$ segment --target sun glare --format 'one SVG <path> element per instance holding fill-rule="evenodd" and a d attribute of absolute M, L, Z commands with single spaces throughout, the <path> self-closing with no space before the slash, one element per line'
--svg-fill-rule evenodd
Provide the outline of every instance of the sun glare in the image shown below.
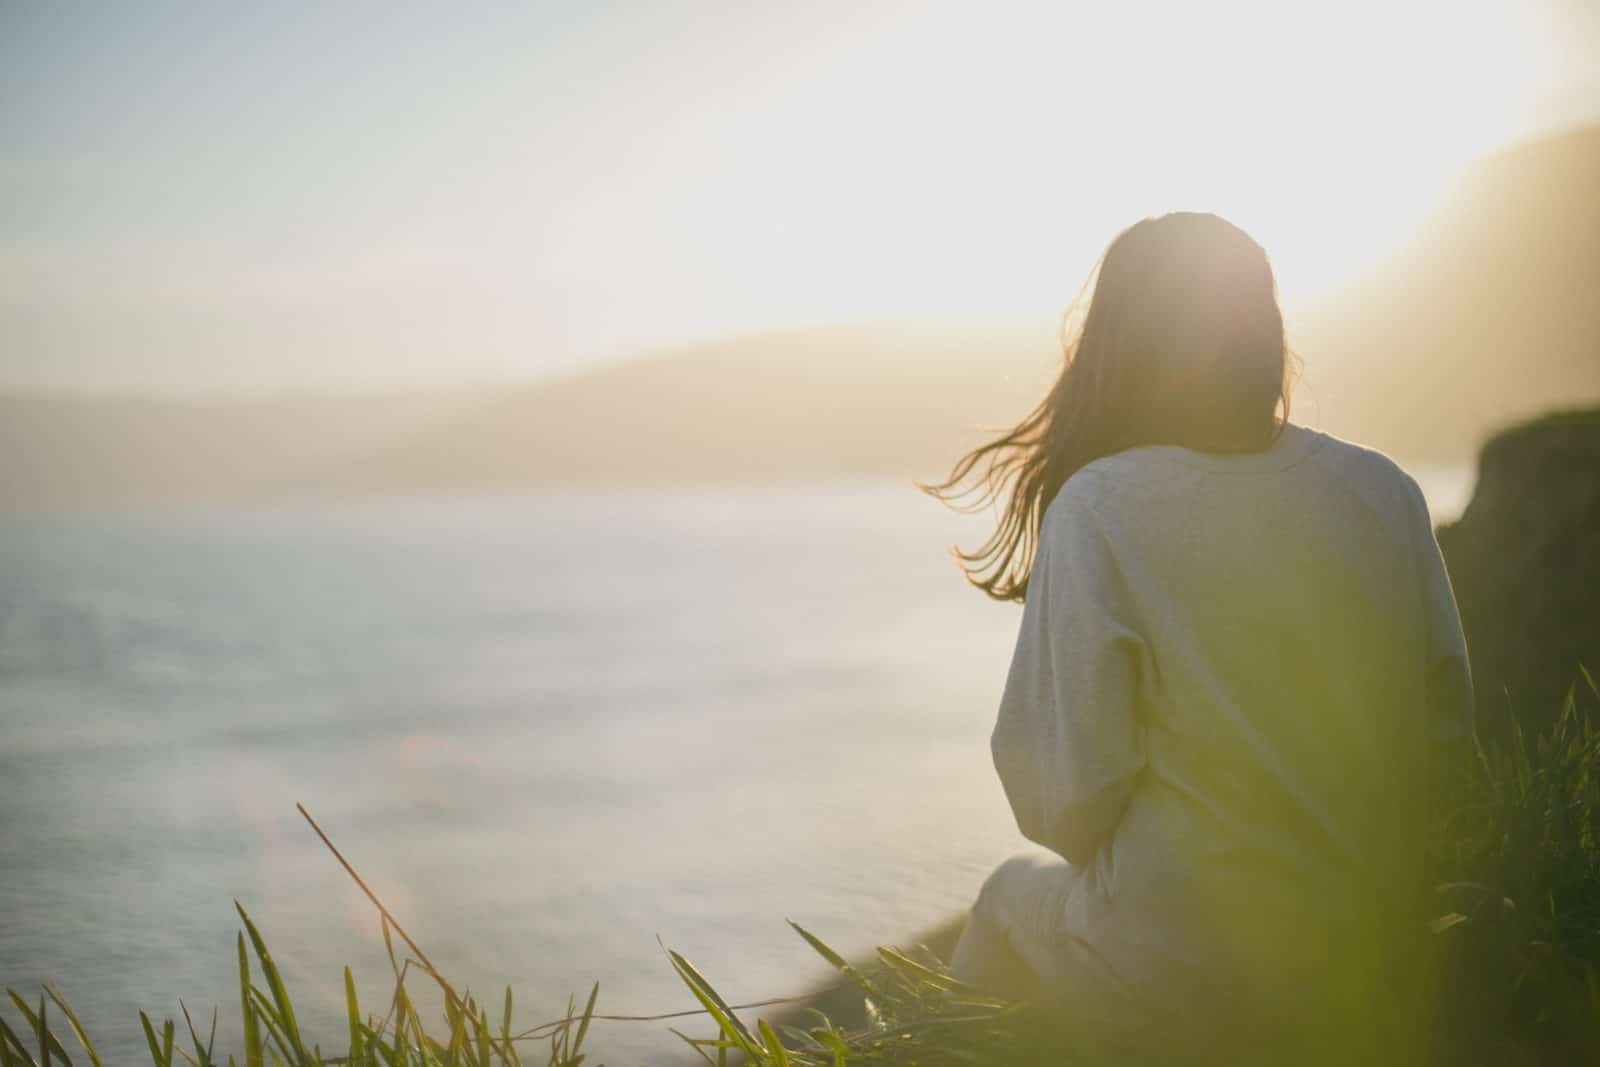
<path fill-rule="evenodd" d="M 780 117 L 831 134 L 833 157 L 784 161 L 805 200 L 782 206 L 792 255 L 783 266 L 784 289 L 846 303 L 816 317 L 931 312 L 958 304 L 984 314 L 1050 306 L 1069 296 L 1112 234 L 1137 218 L 1172 210 L 1215 210 L 1252 232 L 1274 258 L 1285 304 L 1315 303 L 1404 243 L 1471 158 L 1515 137 L 1539 75 L 1539 44 L 1525 14 L 1513 6 L 1382 5 L 1361 1 L 1309 11 L 1301 4 L 1061 6 L 1048 23 L 981 48 L 961 36 L 971 27 L 951 20 L 921 28 L 896 53 L 912 59 L 892 74 L 917 110 L 881 116 L 860 103 L 883 91 L 882 57 L 869 50 L 841 60 L 823 84 Z M 851 262 L 840 265 L 838 244 L 823 235 L 852 232 Z M 952 129 L 968 130 L 960 144 L 947 140 Z"/>
<path fill-rule="evenodd" d="M 1406 241 L 1473 157 L 1514 136 L 1524 99 L 1538 76 L 1538 46 L 1525 15 L 1511 7 L 1375 6 L 1357 3 L 1300 29 L 1301 41 L 1315 35 L 1316 48 L 1296 48 L 1296 33 L 1281 14 L 1261 5 L 1235 5 L 1220 18 L 1197 20 L 1181 41 L 1169 33 L 1154 62 L 1170 74 L 1165 90 L 1176 99 L 1165 115 L 1147 106 L 1129 114 L 1130 126 L 1154 125 L 1157 135 L 1134 139 L 1166 148 L 1128 157 L 1124 166 L 1160 170 L 1146 214 L 1175 209 L 1215 209 L 1253 233 L 1273 257 L 1285 303 L 1313 303 L 1374 266 Z M 1174 159 L 1174 143 L 1186 158 Z"/>
<path fill-rule="evenodd" d="M 1375 265 L 1406 241 L 1432 211 L 1472 158 L 1514 138 L 1526 115 L 1522 109 L 1538 76 L 1538 49 L 1529 24 L 1509 8 L 1498 18 L 1412 12 L 1409 25 L 1394 18 L 1385 25 L 1391 36 L 1376 49 L 1357 32 L 1331 49 L 1334 55 L 1362 55 L 1366 61 L 1340 78 L 1332 71 L 1307 71 L 1285 84 L 1287 92 L 1266 94 L 1255 108 L 1239 113 L 1274 133 L 1230 148 L 1231 168 L 1219 168 L 1218 209 L 1249 229 L 1272 254 L 1286 302 L 1314 302 Z M 1236 100 L 1249 90 L 1249 77 L 1229 95 Z"/>

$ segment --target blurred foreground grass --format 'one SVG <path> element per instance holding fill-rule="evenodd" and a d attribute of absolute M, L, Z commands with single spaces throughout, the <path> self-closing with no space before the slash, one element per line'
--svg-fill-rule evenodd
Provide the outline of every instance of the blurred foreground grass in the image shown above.
<path fill-rule="evenodd" d="M 1416 920 L 1430 979 L 1430 996 L 1413 1029 L 1420 1039 L 1378 1054 L 1382 1062 L 1440 1064 L 1600 1064 L 1600 689 L 1586 672 L 1568 693 L 1554 724 L 1533 739 L 1513 727 L 1509 739 L 1467 753 L 1440 778 L 1429 858 L 1435 906 Z M 959 984 L 931 950 L 882 948 L 870 964 L 853 965 L 797 924 L 795 931 L 837 970 L 853 993 L 802 998 L 812 1006 L 747 1023 L 748 1011 L 792 1002 L 794 998 L 732 1006 L 684 956 L 668 950 L 667 958 L 698 1008 L 682 1013 L 705 1027 L 702 1036 L 674 1032 L 688 1047 L 662 1047 L 659 1063 L 698 1057 L 706 1063 L 796 1067 L 856 1064 L 1373 1063 L 1371 1043 L 1340 1038 L 1350 1019 L 1330 1010 L 1315 1040 L 1292 1047 L 1158 1042 L 1137 1027 L 1118 1030 L 1054 1006 L 1006 1003 Z M 446 979 L 328 841 L 334 854 L 373 901 L 389 951 L 394 984 L 364 1009 L 348 967 L 345 971 L 347 1031 L 313 1036 L 302 1031 L 289 993 L 262 935 L 243 908 L 237 942 L 243 1049 L 224 1055 L 215 1050 L 215 1013 L 203 1037 L 186 1007 L 159 1025 L 139 1014 L 151 1059 L 157 1067 L 360 1065 L 367 1067 L 481 1067 L 542 1062 L 554 1067 L 585 1063 L 584 1043 L 594 1019 L 646 1021 L 597 1011 L 599 986 L 553 1021 L 529 1027 L 514 1023 L 511 989 L 491 1007 Z M 62 993 L 48 986 L 31 999 L 8 989 L 14 1017 L 0 1016 L 0 1067 L 85 1063 L 100 1067 L 103 1061 Z M 442 1011 L 425 1014 L 414 997 L 442 1001 Z"/>

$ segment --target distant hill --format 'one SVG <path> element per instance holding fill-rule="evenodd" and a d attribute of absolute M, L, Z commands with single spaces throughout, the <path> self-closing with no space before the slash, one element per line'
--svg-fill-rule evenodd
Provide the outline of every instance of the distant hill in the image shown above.
<path fill-rule="evenodd" d="M 94 396 L 62 392 L 0 392 L 0 504 L 232 496 L 298 490 L 327 466 L 358 463 L 374 451 L 415 436 L 482 406 L 487 396 L 480 390 L 463 389 L 342 395 L 292 394 L 250 399 L 170 398 L 115 394 Z"/>
<path fill-rule="evenodd" d="M 460 491 L 542 485 L 805 481 L 939 475 L 956 453 L 1037 400 L 1059 359 L 1049 331 L 978 331 L 919 325 L 874 324 L 820 328 L 742 338 L 601 367 L 555 381 L 456 390 L 287 395 L 261 399 L 160 398 L 39 392 L 0 392 L 0 504 L 131 498 L 159 499 L 309 492 Z"/>
<path fill-rule="evenodd" d="M 821 481 L 860 478 L 936 478 L 989 427 L 1014 421 L 1035 403 L 1060 363 L 1050 332 L 881 322 L 730 339 L 597 368 L 564 379 L 483 389 L 222 401 L 0 393 L 0 501 L 292 491 L 453 491 L 542 485 Z M 1480 160 L 1404 249 L 1316 310 L 1290 312 L 1291 340 L 1307 366 L 1294 408 L 1297 419 L 1383 448 L 1406 461 L 1467 461 L 1488 432 L 1536 412 L 1600 399 L 1600 130 L 1600 125 L 1516 146 Z"/>
<path fill-rule="evenodd" d="M 322 484 L 330 488 L 479 488 L 528 484 L 784 482 L 940 475 L 961 450 L 983 439 L 981 428 L 1012 420 L 1036 402 L 1060 359 L 1048 333 L 985 332 L 903 323 L 817 328 L 734 339 L 593 370 L 561 381 L 508 389 L 494 402 L 466 418 L 349 466 L 329 470 Z"/>
<path fill-rule="evenodd" d="M 1297 411 L 1320 415 L 1327 429 L 1377 444 L 1400 456 L 1467 459 L 1491 431 L 1552 408 L 1571 407 L 1600 400 L 1600 125 L 1513 146 L 1478 161 L 1406 247 L 1318 311 L 1298 316 L 1291 339 L 1306 358 L 1307 382 Z"/>

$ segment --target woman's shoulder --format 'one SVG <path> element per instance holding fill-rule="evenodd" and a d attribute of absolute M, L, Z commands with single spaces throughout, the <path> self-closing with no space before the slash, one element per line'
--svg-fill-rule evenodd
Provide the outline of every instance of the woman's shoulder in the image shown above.
<path fill-rule="evenodd" d="M 1098 460 L 1079 469 L 1069 476 L 1046 506 L 1040 522 L 1040 539 L 1047 542 L 1075 539 L 1091 528 L 1098 528 L 1103 524 L 1102 509 L 1115 504 L 1115 476 Z"/>
<path fill-rule="evenodd" d="M 1173 486 L 1157 465 L 1151 465 L 1148 457 L 1134 456 L 1141 448 L 1098 458 L 1080 468 L 1068 477 L 1047 507 L 1042 520 L 1042 531 L 1045 537 L 1056 540 L 1078 538 L 1092 529 L 1104 534 L 1119 533 L 1129 521 L 1137 524 L 1152 502 L 1171 498 Z"/>
<path fill-rule="evenodd" d="M 1376 448 L 1319 431 L 1326 444 L 1318 453 L 1318 464 L 1333 469 L 1343 479 L 1358 483 L 1376 495 L 1389 497 L 1409 508 L 1419 503 L 1426 509 L 1422 489 L 1413 476 L 1388 454 Z"/>
<path fill-rule="evenodd" d="M 1400 465 L 1386 453 L 1377 448 L 1324 431 L 1306 428 L 1305 432 L 1315 435 L 1323 443 L 1319 449 L 1324 461 L 1333 462 L 1368 471 L 1375 476 L 1403 479 L 1410 478 Z"/>
<path fill-rule="evenodd" d="M 1213 497 L 1207 490 L 1224 484 L 1235 492 L 1255 483 L 1265 493 L 1280 497 L 1285 482 L 1327 481 L 1352 490 L 1369 500 L 1408 510 L 1424 499 L 1418 483 L 1393 458 L 1376 448 L 1296 424 L 1289 424 L 1272 448 L 1252 453 L 1222 454 L 1199 452 L 1173 445 L 1140 446 L 1097 458 L 1070 475 L 1045 514 L 1046 524 L 1060 525 L 1068 514 L 1100 523 L 1153 520 L 1177 498 Z"/>
<path fill-rule="evenodd" d="M 1415 488 L 1415 481 L 1395 460 L 1381 450 L 1317 429 L 1289 422 L 1271 447 L 1251 453 L 1206 453 L 1175 445 L 1150 445 L 1131 448 L 1099 458 L 1081 468 L 1068 483 L 1082 476 L 1084 493 L 1104 492 L 1104 485 L 1161 479 L 1164 472 L 1174 468 L 1229 477 L 1252 475 L 1291 475 L 1296 468 L 1333 468 L 1347 476 Z"/>

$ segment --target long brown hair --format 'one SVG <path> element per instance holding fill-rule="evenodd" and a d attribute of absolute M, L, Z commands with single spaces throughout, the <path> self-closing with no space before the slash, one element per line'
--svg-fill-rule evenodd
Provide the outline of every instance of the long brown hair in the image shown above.
<path fill-rule="evenodd" d="M 997 600 L 1024 600 L 1043 515 L 1069 476 L 1093 460 L 1141 444 L 1172 444 L 1209 452 L 1256 451 L 1270 446 L 1282 431 L 1289 405 L 1289 360 L 1271 265 L 1263 249 L 1241 230 L 1216 215 L 1182 212 L 1141 220 L 1120 233 L 1107 247 L 1063 324 L 1064 368 L 1046 397 L 1016 426 L 961 458 L 945 483 L 918 487 L 960 511 L 976 511 L 1007 497 L 997 530 L 975 551 L 955 551 L 969 582 Z M 1079 325 L 1073 312 L 1088 303 Z M 976 473 L 976 485 L 961 488 Z"/>

